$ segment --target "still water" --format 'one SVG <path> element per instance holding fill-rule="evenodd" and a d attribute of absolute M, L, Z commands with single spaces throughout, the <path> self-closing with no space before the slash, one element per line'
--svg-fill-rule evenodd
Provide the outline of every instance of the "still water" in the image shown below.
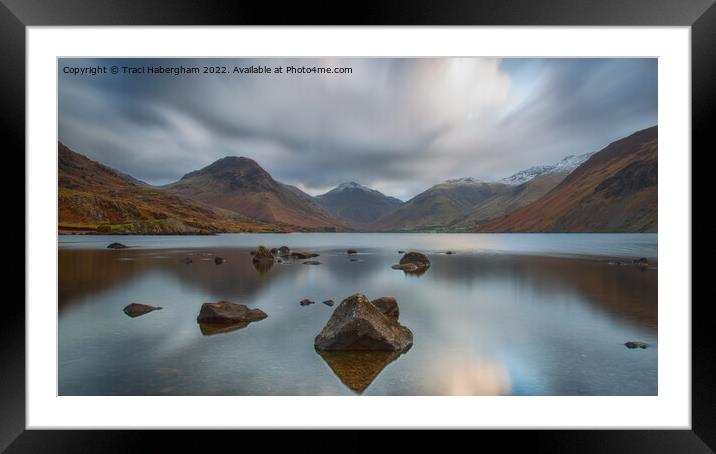
<path fill-rule="evenodd" d="M 657 395 L 657 234 L 291 234 L 232 234 L 213 236 L 59 236 L 59 395 L 614 395 Z M 398 298 L 401 323 L 413 330 L 414 346 L 400 356 L 383 353 L 318 355 L 312 343 L 335 309 L 320 303 L 325 299 L 339 301 L 356 292 L 373 299 L 384 295 Z M 204 334 L 195 320 L 202 303 L 226 300 L 262 309 L 269 317 L 232 332 Z M 259 245 L 320 253 L 318 266 L 303 265 L 301 260 L 274 265 L 267 269 L 254 269 L 249 252 Z M 399 249 L 426 252 L 433 265 L 419 277 L 390 268 L 400 260 Z M 127 317 L 121 310 L 132 301 L 165 308 L 136 318 Z M 650 268 L 610 264 L 609 261 L 648 257 Z M 631 350 L 622 345 L 629 340 L 648 342 L 650 348 Z M 105 246 L 116 240 L 131 248 L 112 251 Z M 303 298 L 313 299 L 317 304 L 299 306 Z M 216 266 L 214 254 L 227 260 Z M 359 250 L 357 255 L 346 255 L 347 248 Z"/>

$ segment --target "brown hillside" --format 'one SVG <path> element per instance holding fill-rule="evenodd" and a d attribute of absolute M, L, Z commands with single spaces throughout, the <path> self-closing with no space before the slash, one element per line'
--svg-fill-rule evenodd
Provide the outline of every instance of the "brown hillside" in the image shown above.
<path fill-rule="evenodd" d="M 557 186 L 538 200 L 511 213 L 488 222 L 477 229 L 482 232 L 640 232 L 657 230 L 657 182 L 658 128 L 654 126 L 614 142 L 595 154 L 575 170 Z"/>

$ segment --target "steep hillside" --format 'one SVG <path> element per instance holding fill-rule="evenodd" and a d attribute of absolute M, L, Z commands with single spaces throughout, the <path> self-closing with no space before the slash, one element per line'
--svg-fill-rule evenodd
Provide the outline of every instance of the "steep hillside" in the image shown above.
<path fill-rule="evenodd" d="M 483 182 L 469 178 L 450 180 L 434 186 L 406 202 L 401 206 L 378 219 L 371 227 L 376 230 L 389 231 L 440 231 L 449 230 L 453 224 L 460 221 L 482 203 L 496 196 L 510 192 L 512 188 L 508 184 L 492 182 Z"/>
<path fill-rule="evenodd" d="M 488 222 L 475 230 L 487 232 L 640 232 L 657 230 L 658 127 L 654 126 L 637 132 L 623 139 L 614 142 L 593 155 L 553 189 L 538 200 L 511 213 Z"/>
<path fill-rule="evenodd" d="M 287 188 L 284 184 L 278 182 L 253 160 L 242 157 L 225 157 L 199 170 L 186 174 L 178 181 L 163 187 L 167 191 L 211 206 L 223 208 L 265 222 L 287 224 L 314 230 L 346 230 L 346 225 L 333 217 L 313 202 Z"/>

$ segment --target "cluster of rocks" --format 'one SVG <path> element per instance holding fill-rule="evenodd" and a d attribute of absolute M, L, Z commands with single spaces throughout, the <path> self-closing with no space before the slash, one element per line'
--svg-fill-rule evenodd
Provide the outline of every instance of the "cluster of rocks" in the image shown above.
<path fill-rule="evenodd" d="M 303 264 L 310 265 L 320 265 L 321 262 L 314 260 L 308 260 L 309 259 L 320 256 L 319 254 L 310 252 L 292 251 L 286 246 L 282 246 L 278 248 L 273 248 L 269 249 L 264 246 L 259 246 L 256 250 L 251 252 L 253 265 L 261 265 L 270 267 L 275 263 L 283 263 L 287 260 L 293 259 L 298 260 L 306 260 Z"/>
<path fill-rule="evenodd" d="M 649 263 L 647 257 L 642 257 L 637 259 L 633 259 L 631 262 L 623 260 L 611 260 L 607 263 L 610 265 L 621 266 L 625 266 L 630 265 L 635 266 L 641 269 L 645 269 L 649 268 Z"/>

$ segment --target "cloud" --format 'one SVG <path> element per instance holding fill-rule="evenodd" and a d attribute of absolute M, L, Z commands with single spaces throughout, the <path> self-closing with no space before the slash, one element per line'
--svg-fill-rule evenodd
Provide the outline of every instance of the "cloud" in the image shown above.
<path fill-rule="evenodd" d="M 277 179 L 318 193 L 344 181 L 356 180 L 404 200 L 445 179 L 466 176 L 495 180 L 534 164 L 551 163 L 566 155 L 593 151 L 636 130 L 656 124 L 657 102 L 656 59 L 529 59 L 437 58 L 334 59 L 240 59 L 224 60 L 170 59 L 102 60 L 62 59 L 59 67 L 96 65 L 137 66 L 259 66 L 352 67 L 351 74 L 253 74 L 119 75 L 76 76 L 60 73 L 59 106 L 60 140 L 81 153 L 156 185 L 167 183 L 229 154 L 254 158 Z"/>

